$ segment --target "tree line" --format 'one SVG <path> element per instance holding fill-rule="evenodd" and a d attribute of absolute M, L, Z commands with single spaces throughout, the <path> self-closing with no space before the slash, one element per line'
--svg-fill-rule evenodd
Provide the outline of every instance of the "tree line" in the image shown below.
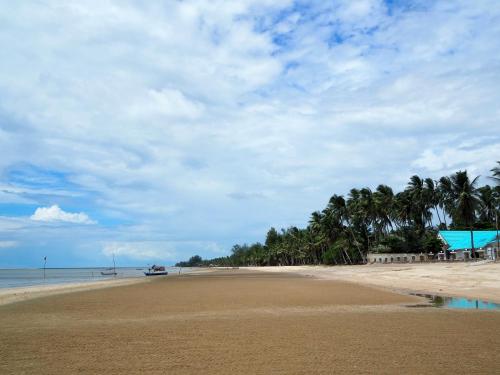
<path fill-rule="evenodd" d="M 473 230 L 495 229 L 500 205 L 500 161 L 497 166 L 492 169 L 490 178 L 494 185 L 478 186 L 478 177 L 471 178 L 466 171 L 459 171 L 449 176 L 444 176 L 437 180 L 412 175 L 404 191 L 395 193 L 391 187 L 381 184 L 373 191 L 369 188 L 351 189 L 346 197 L 333 194 L 324 210 L 312 212 L 306 228 L 289 227 L 279 231 L 274 228 L 268 230 L 264 244 L 259 242 L 251 244 L 234 245 L 229 256 L 203 260 L 198 254 L 176 265 L 181 267 L 198 266 L 248 266 L 326 264 L 365 264 L 367 252 L 392 253 L 436 253 L 442 250 L 443 245 L 437 234 L 438 230 L 454 229 L 470 231 L 473 248 Z"/>

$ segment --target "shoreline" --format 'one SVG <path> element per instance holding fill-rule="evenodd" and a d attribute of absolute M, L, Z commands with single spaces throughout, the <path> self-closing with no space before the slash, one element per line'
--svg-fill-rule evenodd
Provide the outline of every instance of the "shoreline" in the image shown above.
<path fill-rule="evenodd" d="M 402 294 L 410 295 L 415 293 L 482 300 L 495 303 L 500 303 L 500 263 L 470 264 L 429 263 L 425 264 L 355 265 L 345 266 L 281 266 L 247 267 L 260 272 L 281 272 L 313 277 L 319 280 L 341 281 L 383 289 Z"/>
<path fill-rule="evenodd" d="M 131 277 L 130 278 L 112 279 L 87 281 L 83 282 L 71 282 L 56 284 L 52 284 L 25 286 L 4 288 L 0 288 L 0 306 L 23 301 L 50 296 L 71 293 L 75 292 L 95 290 L 113 287 L 129 285 L 152 281 L 144 277 Z"/>
<path fill-rule="evenodd" d="M 294 274 L 302 276 L 312 277 L 318 280 L 329 280 L 363 285 L 404 295 L 424 294 L 475 299 L 496 303 L 500 303 L 500 263 L 472 264 L 458 263 L 454 264 L 442 263 L 430 263 L 426 264 L 399 264 L 332 266 L 317 265 L 248 267 L 238 267 L 257 272 L 273 272 Z M 0 306 L 33 299 L 56 295 L 150 282 L 153 279 L 140 277 L 110 279 L 94 281 L 4 288 L 0 289 Z M 191 269 L 189 273 L 194 275 L 213 272 L 224 269 L 232 269 L 225 267 Z"/>

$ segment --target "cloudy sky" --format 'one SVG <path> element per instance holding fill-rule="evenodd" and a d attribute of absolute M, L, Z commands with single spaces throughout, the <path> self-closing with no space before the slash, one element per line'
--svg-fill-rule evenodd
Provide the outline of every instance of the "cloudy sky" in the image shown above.
<path fill-rule="evenodd" d="M 345 194 L 351 187 L 375 187 L 382 182 L 400 190 L 412 174 L 436 178 L 464 168 L 472 174 L 486 176 L 500 157 L 500 2 L 496 0 L 428 1 L 424 0 L 290 1 L 286 0 L 198 1 L 65 1 L 0 1 L 0 267 L 39 266 L 46 255 L 50 266 L 107 265 L 115 253 L 118 265 L 141 265 L 159 261 L 168 264 L 197 253 L 207 258 L 227 254 L 233 244 L 263 240 L 268 227 L 305 226 L 311 211 L 322 209 L 333 193 Z"/>

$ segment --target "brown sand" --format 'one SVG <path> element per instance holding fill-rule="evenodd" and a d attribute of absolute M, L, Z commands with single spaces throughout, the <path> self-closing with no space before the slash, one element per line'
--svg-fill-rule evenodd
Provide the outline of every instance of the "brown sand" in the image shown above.
<path fill-rule="evenodd" d="M 336 281 L 329 281 L 280 273 L 260 273 L 249 271 L 228 270 L 210 273 L 163 278 L 152 282 L 46 297 L 0 306 L 0 374 L 34 373 L 39 374 L 105 373 L 110 374 L 151 373 L 160 374 L 300 374 L 365 373 L 499 373 L 498 351 L 500 347 L 500 313 L 480 311 L 455 311 L 443 309 L 405 307 L 423 302 L 418 298 Z"/>
<path fill-rule="evenodd" d="M 94 290 L 116 286 L 128 285 L 147 282 L 151 280 L 144 278 L 121 278 L 116 279 L 111 279 L 89 282 L 41 285 L 34 286 L 7 288 L 0 288 L 0 306 L 16 302 L 25 301 L 31 299 L 80 291 Z"/>

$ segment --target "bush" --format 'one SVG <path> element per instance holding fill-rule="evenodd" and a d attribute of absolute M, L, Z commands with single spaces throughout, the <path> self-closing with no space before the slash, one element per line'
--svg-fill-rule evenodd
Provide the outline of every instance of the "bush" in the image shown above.
<path fill-rule="evenodd" d="M 336 264 L 335 262 L 335 258 L 337 254 L 337 252 L 336 250 L 333 246 L 323 253 L 322 258 L 323 264 L 331 265 Z"/>
<path fill-rule="evenodd" d="M 437 235 L 436 233 L 429 232 L 424 236 L 423 243 L 424 252 L 429 253 L 431 252 L 435 254 L 442 251 L 443 249 L 444 244 L 441 240 Z"/>
<path fill-rule="evenodd" d="M 376 252 L 387 253 L 403 253 L 407 252 L 408 248 L 406 241 L 401 237 L 397 235 L 391 234 L 384 238 L 377 247 L 378 251 Z"/>

